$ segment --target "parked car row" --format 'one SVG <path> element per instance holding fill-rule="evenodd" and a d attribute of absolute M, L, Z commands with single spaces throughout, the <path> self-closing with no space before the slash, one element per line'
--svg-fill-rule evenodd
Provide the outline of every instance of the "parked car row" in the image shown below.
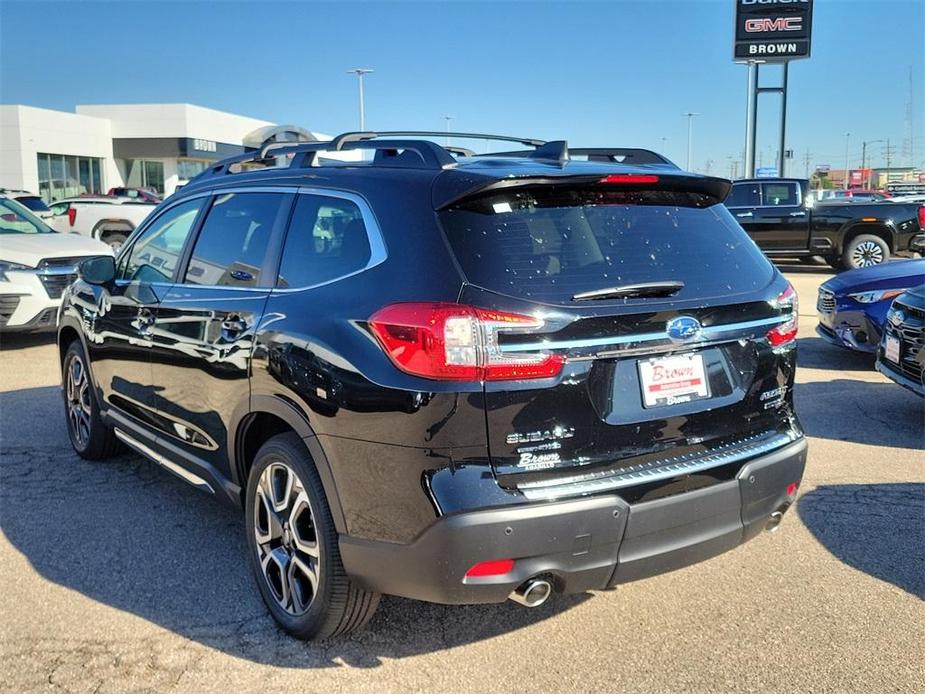
<path fill-rule="evenodd" d="M 53 329 L 56 325 L 57 312 L 64 290 L 77 276 L 77 265 L 88 258 L 112 255 L 112 248 L 99 241 L 77 235 L 56 233 L 29 210 L 15 200 L 0 194 L 0 330 L 5 332 Z"/>
<path fill-rule="evenodd" d="M 820 285 L 817 300 L 818 323 L 816 331 L 821 338 L 836 346 L 877 355 L 876 368 L 883 374 L 920 395 L 925 394 L 925 348 L 925 309 L 923 305 L 925 289 L 925 259 L 885 264 L 842 273 Z"/>

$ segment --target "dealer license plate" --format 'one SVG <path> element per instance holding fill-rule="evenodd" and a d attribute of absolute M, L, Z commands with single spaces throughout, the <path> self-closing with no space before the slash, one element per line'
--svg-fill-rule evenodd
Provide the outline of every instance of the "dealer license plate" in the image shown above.
<path fill-rule="evenodd" d="M 900 359 L 900 343 L 899 339 L 891 335 L 887 335 L 886 338 L 884 354 L 886 359 L 895 363 L 899 363 Z"/>
<path fill-rule="evenodd" d="M 643 403 L 646 408 L 671 405 L 689 402 L 709 397 L 709 389 L 704 366 L 702 354 L 685 354 L 639 361 L 638 362 L 643 399 Z"/>

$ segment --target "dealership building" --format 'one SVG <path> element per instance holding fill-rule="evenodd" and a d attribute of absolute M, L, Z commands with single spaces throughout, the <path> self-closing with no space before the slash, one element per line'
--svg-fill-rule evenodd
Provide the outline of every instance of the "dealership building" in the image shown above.
<path fill-rule="evenodd" d="M 73 113 L 19 105 L 0 105 L 0 188 L 24 190 L 40 194 L 47 202 L 84 194 L 105 193 L 112 187 L 146 187 L 166 196 L 216 160 L 244 152 L 268 142 L 311 141 L 328 137 L 292 125 L 277 125 L 266 121 L 189 104 L 126 104 L 122 105 L 78 105 Z"/>

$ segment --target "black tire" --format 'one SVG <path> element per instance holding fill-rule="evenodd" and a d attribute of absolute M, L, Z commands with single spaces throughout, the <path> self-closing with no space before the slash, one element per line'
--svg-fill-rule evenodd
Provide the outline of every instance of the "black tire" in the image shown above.
<path fill-rule="evenodd" d="M 128 234 L 121 231 L 115 231 L 107 232 L 103 231 L 100 236 L 101 241 L 108 245 L 117 253 L 128 238 Z"/>
<path fill-rule="evenodd" d="M 886 262 L 890 256 L 889 244 L 881 237 L 871 234 L 862 234 L 853 238 L 845 245 L 842 257 L 842 266 L 848 269 L 854 269 L 864 267 L 868 267 Z"/>
<path fill-rule="evenodd" d="M 250 560 L 258 587 L 270 613 L 283 629 L 297 638 L 309 640 L 324 639 L 345 634 L 361 627 L 372 617 L 379 603 L 380 594 L 360 588 L 346 575 L 339 553 L 337 534 L 319 475 L 303 443 L 294 432 L 273 436 L 258 451 L 248 477 L 245 506 L 245 526 Z M 301 552 L 301 547 L 310 547 L 314 554 Z M 307 589 L 311 589 L 311 597 L 306 599 Z M 283 508 L 275 508 L 279 501 Z M 283 560 L 288 569 L 283 571 Z M 314 572 L 313 580 L 307 577 Z"/>
<path fill-rule="evenodd" d="M 845 270 L 841 256 L 826 256 L 825 261 L 828 265 L 837 271 Z"/>
<path fill-rule="evenodd" d="M 62 364 L 62 389 L 68 434 L 72 447 L 79 456 L 88 460 L 102 460 L 113 456 L 121 450 L 121 445 L 112 430 L 103 422 L 89 370 L 89 363 L 79 340 L 75 340 L 68 346 Z"/>

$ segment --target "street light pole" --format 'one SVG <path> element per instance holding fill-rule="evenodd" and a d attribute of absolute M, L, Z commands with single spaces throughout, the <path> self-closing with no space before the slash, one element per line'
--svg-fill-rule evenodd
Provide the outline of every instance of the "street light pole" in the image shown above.
<path fill-rule="evenodd" d="M 372 69 L 364 68 L 357 68 L 346 71 L 350 74 L 356 74 L 358 78 L 359 100 L 359 131 L 365 131 L 365 115 L 364 92 L 364 75 L 374 72 Z"/>
<path fill-rule="evenodd" d="M 692 118 L 701 114 L 699 113 L 687 112 L 680 115 L 686 116 L 688 119 L 688 132 L 687 163 L 686 170 L 691 172 L 692 158 Z"/>
<path fill-rule="evenodd" d="M 444 115 L 443 117 L 446 122 L 446 131 L 447 135 L 445 144 L 449 147 L 450 139 L 449 135 L 450 129 L 450 121 L 457 117 L 450 115 Z"/>

